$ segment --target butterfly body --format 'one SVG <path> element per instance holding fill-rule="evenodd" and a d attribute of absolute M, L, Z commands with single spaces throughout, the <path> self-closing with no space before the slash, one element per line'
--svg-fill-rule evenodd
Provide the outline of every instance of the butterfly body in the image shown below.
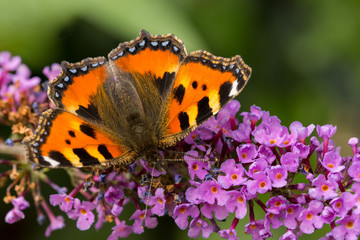
<path fill-rule="evenodd" d="M 119 47 L 110 52 L 108 62 L 105 57 L 89 58 L 74 64 L 63 62 L 61 74 L 50 83 L 48 95 L 57 108 L 48 110 L 41 115 L 38 127 L 31 138 L 27 138 L 24 142 L 29 160 L 40 165 L 50 167 L 65 167 L 72 166 L 79 167 L 115 164 L 126 165 L 140 157 L 145 159 L 153 166 L 161 159 L 158 150 L 174 145 L 207 119 L 215 114 L 242 90 L 251 74 L 251 69 L 237 56 L 230 58 L 216 57 L 205 51 L 197 51 L 187 54 L 183 43 L 173 35 L 154 36 L 142 30 L 139 37 L 129 42 L 121 43 Z"/>

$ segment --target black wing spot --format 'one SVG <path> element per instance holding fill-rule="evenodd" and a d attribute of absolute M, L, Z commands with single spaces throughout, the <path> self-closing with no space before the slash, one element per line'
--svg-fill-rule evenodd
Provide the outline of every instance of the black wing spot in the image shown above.
<path fill-rule="evenodd" d="M 98 148 L 99 153 L 104 156 L 105 159 L 112 159 L 113 157 L 111 153 L 110 153 L 105 145 L 99 145 Z"/>
<path fill-rule="evenodd" d="M 184 96 L 185 92 L 185 88 L 181 83 L 178 87 L 177 86 L 175 90 L 174 88 L 175 93 L 174 91 L 174 97 L 178 102 L 180 104 L 182 103 Z"/>
<path fill-rule="evenodd" d="M 181 112 L 178 116 L 178 118 L 180 122 L 180 126 L 182 130 L 184 130 L 188 128 L 189 128 L 190 124 L 189 123 L 189 117 L 187 113 L 185 112 Z"/>
<path fill-rule="evenodd" d="M 54 160 L 59 162 L 60 164 L 60 166 L 73 166 L 73 165 L 63 154 L 58 151 L 50 151 L 49 153 L 49 157 Z"/>
<path fill-rule="evenodd" d="M 80 127 L 81 132 L 82 132 L 88 136 L 92 138 L 96 139 L 95 131 L 94 128 L 93 128 L 89 125 L 85 124 L 81 124 Z"/>
<path fill-rule="evenodd" d="M 155 82 L 159 92 L 160 96 L 164 96 L 165 93 L 167 89 L 169 89 L 172 83 L 175 76 L 175 72 L 169 73 L 170 72 L 165 72 L 163 76 L 164 77 L 158 77 Z"/>
<path fill-rule="evenodd" d="M 68 133 L 70 136 L 74 138 L 75 136 L 75 132 L 71 130 L 69 130 Z"/>
<path fill-rule="evenodd" d="M 80 161 L 83 165 L 84 166 L 99 164 L 101 163 L 96 158 L 92 156 L 83 148 L 76 148 L 74 149 L 73 150 L 74 154 L 75 154 L 79 157 Z"/>
<path fill-rule="evenodd" d="M 93 120 L 94 121 L 101 121 L 101 120 L 97 107 L 92 103 L 90 103 L 87 108 L 81 105 L 80 105 L 78 110 L 75 111 L 78 115 L 84 118 Z"/>
<path fill-rule="evenodd" d="M 202 86 L 202 90 L 204 91 L 208 88 L 207 87 L 204 83 Z"/>
<path fill-rule="evenodd" d="M 67 139 L 65 140 L 66 144 L 71 145 L 71 141 Z"/>
<path fill-rule="evenodd" d="M 209 99 L 208 97 L 204 97 L 197 103 L 198 109 L 198 113 L 196 119 L 196 121 L 198 125 L 202 123 L 203 121 L 207 119 L 213 115 L 212 110 L 209 105 Z"/>
<path fill-rule="evenodd" d="M 198 85 L 197 81 L 193 81 L 192 84 L 193 89 L 195 89 L 199 86 Z"/>
<path fill-rule="evenodd" d="M 220 102 L 221 107 L 222 107 L 227 103 L 230 98 L 229 96 L 232 88 L 232 83 L 228 81 L 224 83 L 220 86 L 219 92 Z"/>

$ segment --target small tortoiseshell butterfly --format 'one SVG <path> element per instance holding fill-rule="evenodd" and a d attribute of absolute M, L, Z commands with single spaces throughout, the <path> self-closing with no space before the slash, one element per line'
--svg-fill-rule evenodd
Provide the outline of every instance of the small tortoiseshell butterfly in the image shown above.
<path fill-rule="evenodd" d="M 206 120 L 215 114 L 227 103 L 241 92 L 251 75 L 251 68 L 244 63 L 240 56 L 229 58 L 217 57 L 205 51 L 194 51 L 187 55 L 184 44 L 172 34 L 154 36 L 143 30 L 137 38 L 129 42 L 122 43 L 108 55 L 109 61 L 105 57 L 89 58 L 74 64 L 62 62 L 62 73 L 49 85 L 48 96 L 57 108 L 43 112 L 33 136 L 24 141 L 29 160 L 39 165 L 47 167 L 78 167 L 115 164 L 124 165 L 130 164 L 140 157 L 145 158 L 151 165 L 156 165 L 160 158 L 158 150 L 174 145 Z"/>

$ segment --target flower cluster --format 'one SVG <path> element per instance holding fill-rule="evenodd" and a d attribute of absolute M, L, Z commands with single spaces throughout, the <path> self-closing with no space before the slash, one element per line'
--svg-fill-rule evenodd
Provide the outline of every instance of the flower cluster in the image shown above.
<path fill-rule="evenodd" d="M 37 125 L 39 113 L 48 108 L 49 108 L 49 102 L 46 93 L 46 86 L 42 86 L 40 77 L 35 76 L 31 78 L 31 73 L 29 69 L 25 64 L 21 63 L 21 58 L 18 56 L 13 56 L 8 52 L 5 51 L 0 53 L 0 123 L 12 127 L 13 139 L 9 139 L 7 143 L 12 144 L 14 140 L 17 141 L 15 134 L 19 134 L 29 136 L 32 134 L 32 130 L 29 126 L 35 127 Z M 48 78 L 47 80 L 52 80 L 59 74 L 61 69 L 59 64 L 53 64 L 51 69 L 47 66 L 43 72 Z"/>
<path fill-rule="evenodd" d="M 43 223 L 47 217 L 51 222 L 44 235 L 49 236 L 53 230 L 65 227 L 63 216 L 54 216 L 46 198 L 41 194 L 39 181 L 44 182 L 52 187 L 57 193 L 50 196 L 49 203 L 57 207 L 69 218 L 76 221 L 77 229 L 86 230 L 93 226 L 97 229 L 101 228 L 105 222 L 113 222 L 113 227 L 108 239 L 124 238 L 132 234 L 141 234 L 148 228 L 155 228 L 158 224 L 158 217 L 167 215 L 173 218 L 179 228 L 187 231 L 189 238 L 203 237 L 208 239 L 211 234 L 217 234 L 226 239 L 239 239 L 239 232 L 253 235 L 253 239 L 265 239 L 272 236 L 272 230 L 284 226 L 287 230 L 280 239 L 296 239 L 304 234 L 310 234 L 326 225 L 330 225 L 331 231 L 322 239 L 357 239 L 360 233 L 360 155 L 357 138 L 350 138 L 349 144 L 353 152 L 352 156 L 342 157 L 339 150 L 331 139 L 337 128 L 331 125 L 318 126 L 312 125 L 304 126 L 299 122 L 293 122 L 288 128 L 282 125 L 279 119 L 253 105 L 248 112 L 241 113 L 241 121 L 236 118 L 241 104 L 234 100 L 224 107 L 216 116 L 211 118 L 174 147 L 160 152 L 164 159 L 165 171 L 148 166 L 146 159 L 139 159 L 125 168 L 114 166 L 104 169 L 92 169 L 89 174 L 83 169 L 67 169 L 75 188 L 70 192 L 49 180 L 44 169 L 33 170 L 28 164 L 5 160 L 0 160 L 2 164 L 10 164 L 14 167 L 8 171 L 0 174 L 0 179 L 9 177 L 14 181 L 8 189 L 6 201 L 14 206 L 5 217 L 6 222 L 13 223 L 26 217 L 22 211 L 30 205 L 24 198 L 33 196 L 39 223 Z M 135 210 L 129 220 L 123 215 L 123 209 L 133 204 Z M 4 56 L 7 61 L 7 71 L 13 70 L 18 60 Z M 219 228 L 218 221 L 229 221 L 229 227 L 224 229 Z M 244 230 L 238 226 L 239 220 L 248 218 Z M 254 213 L 255 204 L 262 208 L 263 214 Z M 30 104 L 33 90 L 26 92 Z M 0 60 L 0 66 L 4 66 L 5 60 Z M 311 136 L 315 129 L 318 137 Z M 17 197 L 13 196 L 11 188 L 16 192 Z M 13 101 L 17 99 L 14 94 Z"/>

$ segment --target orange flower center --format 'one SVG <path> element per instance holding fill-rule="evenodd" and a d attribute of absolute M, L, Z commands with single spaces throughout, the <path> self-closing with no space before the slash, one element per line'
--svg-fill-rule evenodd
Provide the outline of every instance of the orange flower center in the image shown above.
<path fill-rule="evenodd" d="M 198 164 L 193 164 L 192 167 L 193 170 L 197 170 L 198 168 Z"/>
<path fill-rule="evenodd" d="M 203 225 L 199 222 L 195 223 L 197 224 L 197 226 L 201 227 Z"/>
<path fill-rule="evenodd" d="M 293 214 L 294 210 L 292 207 L 289 207 L 287 210 L 287 211 L 289 214 Z"/>
<path fill-rule="evenodd" d="M 82 208 L 81 210 L 80 208 L 80 213 L 83 214 L 87 214 L 87 211 L 86 210 Z"/>
<path fill-rule="evenodd" d="M 247 158 L 247 154 L 246 153 L 242 153 L 241 156 L 242 158 L 246 159 Z"/>
<path fill-rule="evenodd" d="M 271 220 L 274 216 L 274 215 L 275 214 L 271 213 L 268 215 Z"/>
<path fill-rule="evenodd" d="M 340 208 L 342 206 L 341 202 L 338 202 L 334 205 L 338 208 Z"/>
<path fill-rule="evenodd" d="M 240 196 L 237 198 L 238 202 L 243 203 L 244 201 L 244 199 Z"/>
<path fill-rule="evenodd" d="M 259 186 L 262 188 L 264 188 L 266 185 L 267 184 L 263 181 L 259 183 Z"/>
<path fill-rule="evenodd" d="M 289 141 L 287 140 L 282 143 L 285 145 L 289 144 Z"/>
<path fill-rule="evenodd" d="M 310 220 L 312 219 L 313 215 L 310 213 L 309 212 L 306 216 L 307 219 Z"/>
<path fill-rule="evenodd" d="M 353 229 L 353 223 L 354 222 L 350 221 L 346 223 L 346 227 L 351 229 L 352 227 Z"/>
<path fill-rule="evenodd" d="M 186 208 L 185 207 L 181 207 L 179 211 L 179 212 L 183 214 L 184 212 L 185 214 Z"/>
<path fill-rule="evenodd" d="M 277 201 L 276 203 L 275 201 L 275 206 L 277 207 L 281 206 L 281 201 Z"/>
<path fill-rule="evenodd" d="M 143 219 L 145 216 L 145 214 L 142 214 L 138 217 L 141 219 Z"/>
<path fill-rule="evenodd" d="M 71 201 L 66 195 L 65 200 L 66 202 L 70 202 Z"/>
<path fill-rule="evenodd" d="M 218 190 L 214 185 L 211 189 L 212 193 L 217 193 Z"/>
<path fill-rule="evenodd" d="M 329 190 L 329 186 L 328 185 L 324 185 L 320 188 L 323 189 L 321 190 L 325 192 Z"/>
<path fill-rule="evenodd" d="M 254 172 L 252 173 L 257 173 L 259 171 L 256 169 L 252 171 Z"/>
<path fill-rule="evenodd" d="M 272 139 L 271 141 L 270 139 L 270 144 L 275 144 L 276 142 L 276 140 Z"/>
<path fill-rule="evenodd" d="M 250 227 L 251 229 L 255 229 L 256 228 L 256 224 L 251 224 Z"/>
<path fill-rule="evenodd" d="M 232 180 L 236 180 L 238 177 L 238 175 L 236 174 L 234 174 L 231 176 Z"/>
<path fill-rule="evenodd" d="M 330 162 L 327 166 L 330 168 L 334 168 L 334 165 L 331 163 Z"/>
<path fill-rule="evenodd" d="M 163 204 L 163 200 L 160 198 L 158 198 L 158 203 Z"/>

